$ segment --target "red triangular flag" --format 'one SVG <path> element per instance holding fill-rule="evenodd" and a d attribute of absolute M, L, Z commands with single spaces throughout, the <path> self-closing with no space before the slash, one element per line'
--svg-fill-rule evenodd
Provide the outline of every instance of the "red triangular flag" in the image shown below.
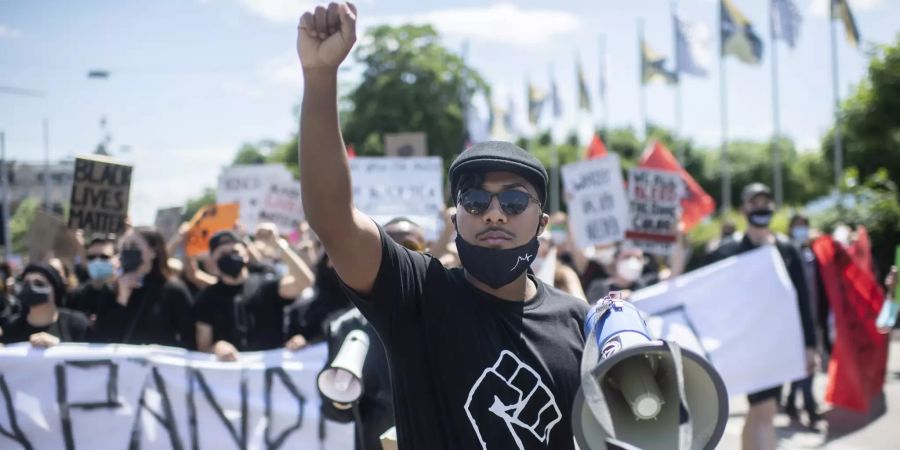
<path fill-rule="evenodd" d="M 597 134 L 594 134 L 591 144 L 587 147 L 585 155 L 585 159 L 588 160 L 592 159 L 599 158 L 606 156 L 608 152 L 603 142 Z"/>
<path fill-rule="evenodd" d="M 346 148 L 348 159 L 352 159 L 356 157 L 357 155 L 355 151 L 354 146 L 351 144 L 347 144 Z"/>
<path fill-rule="evenodd" d="M 638 165 L 643 168 L 649 168 L 679 173 L 685 184 L 686 190 L 685 198 L 681 200 L 682 212 L 681 221 L 684 227 L 685 234 L 705 217 L 715 211 L 716 207 L 715 202 L 712 197 L 708 195 L 690 174 L 684 170 L 672 153 L 658 141 L 652 141 L 645 150 Z"/>

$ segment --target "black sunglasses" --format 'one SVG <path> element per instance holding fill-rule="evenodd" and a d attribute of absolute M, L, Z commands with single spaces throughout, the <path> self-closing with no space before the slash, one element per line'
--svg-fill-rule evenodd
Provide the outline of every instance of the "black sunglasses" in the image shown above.
<path fill-rule="evenodd" d="M 529 202 L 533 200 L 536 204 L 541 205 L 540 201 L 529 193 L 518 190 L 507 190 L 494 193 L 481 189 L 471 189 L 459 194 L 457 201 L 469 214 L 476 215 L 481 215 L 489 208 L 493 198 L 497 197 L 501 208 L 504 213 L 510 215 L 517 215 L 522 213 L 528 206 Z"/>
<path fill-rule="evenodd" d="M 111 259 L 111 255 L 101 254 L 89 254 L 91 255 L 87 255 L 87 260 L 90 261 L 97 259 L 100 259 L 106 261 Z"/>

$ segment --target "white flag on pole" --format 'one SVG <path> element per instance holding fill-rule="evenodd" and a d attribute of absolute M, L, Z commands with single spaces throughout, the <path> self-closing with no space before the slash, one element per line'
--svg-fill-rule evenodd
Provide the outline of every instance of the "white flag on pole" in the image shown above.
<path fill-rule="evenodd" d="M 770 8 L 774 38 L 785 41 L 792 49 L 796 44 L 802 22 L 802 17 L 792 0 L 772 0 L 771 10 Z"/>
<path fill-rule="evenodd" d="M 674 16 L 676 31 L 676 59 L 677 63 L 676 72 L 703 77 L 707 76 L 712 57 L 710 46 L 711 35 L 710 30 L 706 25 L 700 22 L 690 22 Z"/>

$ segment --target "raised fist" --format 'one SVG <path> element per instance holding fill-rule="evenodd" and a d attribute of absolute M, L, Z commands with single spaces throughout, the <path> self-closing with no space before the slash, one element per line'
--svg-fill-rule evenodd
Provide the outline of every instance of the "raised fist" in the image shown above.
<path fill-rule="evenodd" d="M 303 69 L 330 68 L 337 68 L 346 57 L 356 41 L 356 27 L 357 13 L 355 5 L 351 3 L 337 3 L 331 2 L 327 7 L 319 6 L 315 8 L 314 12 L 307 12 L 301 17 L 298 32 L 297 47 L 299 56 Z"/>

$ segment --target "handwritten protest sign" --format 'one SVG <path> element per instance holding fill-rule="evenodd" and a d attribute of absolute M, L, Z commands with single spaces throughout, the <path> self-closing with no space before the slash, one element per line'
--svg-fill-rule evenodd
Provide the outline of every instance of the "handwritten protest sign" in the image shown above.
<path fill-rule="evenodd" d="M 76 157 L 68 226 L 72 229 L 83 229 L 85 234 L 89 235 L 96 232 L 122 234 L 125 230 L 132 173 L 132 167 L 98 156 Z"/>
<path fill-rule="evenodd" d="M 242 353 L 239 361 L 226 363 L 214 361 L 212 355 L 171 348 L 116 345 L 63 344 L 47 350 L 37 350 L 25 343 L 0 349 L 0 430 L 0 448 L 53 450 L 104 449 L 300 449 L 323 448 L 341 450 L 354 448 L 354 429 L 352 425 L 338 424 L 322 418 L 316 378 L 328 357 L 324 344 L 314 345 L 295 353 L 281 350 Z"/>
<path fill-rule="evenodd" d="M 671 255 L 678 232 L 677 228 L 681 213 L 681 200 L 684 194 L 684 183 L 678 173 L 644 168 L 632 168 L 629 173 L 628 191 L 631 209 L 630 220 L 626 237 L 632 240 L 647 253 L 662 255 Z"/>
<path fill-rule="evenodd" d="M 426 239 L 435 241 L 443 227 L 443 210 L 445 205 L 442 186 L 443 167 L 440 157 L 358 157 L 350 160 L 354 205 L 382 225 L 397 217 L 406 217 L 423 227 Z"/>
<path fill-rule="evenodd" d="M 246 230 L 253 232 L 259 219 L 260 209 L 265 196 L 271 183 L 278 182 L 288 182 L 293 181 L 293 176 L 282 164 L 234 166 L 224 169 L 218 180 L 217 203 L 240 203 L 240 221 Z"/>
<path fill-rule="evenodd" d="M 569 208 L 569 225 L 572 229 L 576 245 L 583 248 L 591 245 L 614 242 L 622 239 L 627 226 L 628 208 L 618 155 L 610 154 L 605 157 L 568 164 L 562 167 L 563 180 Z"/>
<path fill-rule="evenodd" d="M 385 155 L 391 157 L 422 157 L 427 156 L 427 135 L 423 132 L 413 132 L 409 133 L 389 133 L 384 135 L 384 139 Z"/>
<path fill-rule="evenodd" d="M 188 256 L 195 256 L 204 253 L 208 251 L 209 238 L 217 232 L 223 230 L 234 228 L 238 221 L 240 206 L 236 203 L 229 203 L 203 207 L 194 216 L 189 223 L 189 230 L 185 238 L 185 251 Z"/>
<path fill-rule="evenodd" d="M 304 216 L 300 183 L 293 181 L 288 182 L 274 182 L 270 184 L 260 209 L 258 222 L 271 222 L 275 224 L 281 234 L 290 235 L 299 228 Z"/>
<path fill-rule="evenodd" d="M 170 239 L 176 234 L 181 223 L 181 219 L 183 208 L 181 207 L 168 208 L 158 209 L 155 221 L 155 226 L 160 232 L 166 240 Z"/>

